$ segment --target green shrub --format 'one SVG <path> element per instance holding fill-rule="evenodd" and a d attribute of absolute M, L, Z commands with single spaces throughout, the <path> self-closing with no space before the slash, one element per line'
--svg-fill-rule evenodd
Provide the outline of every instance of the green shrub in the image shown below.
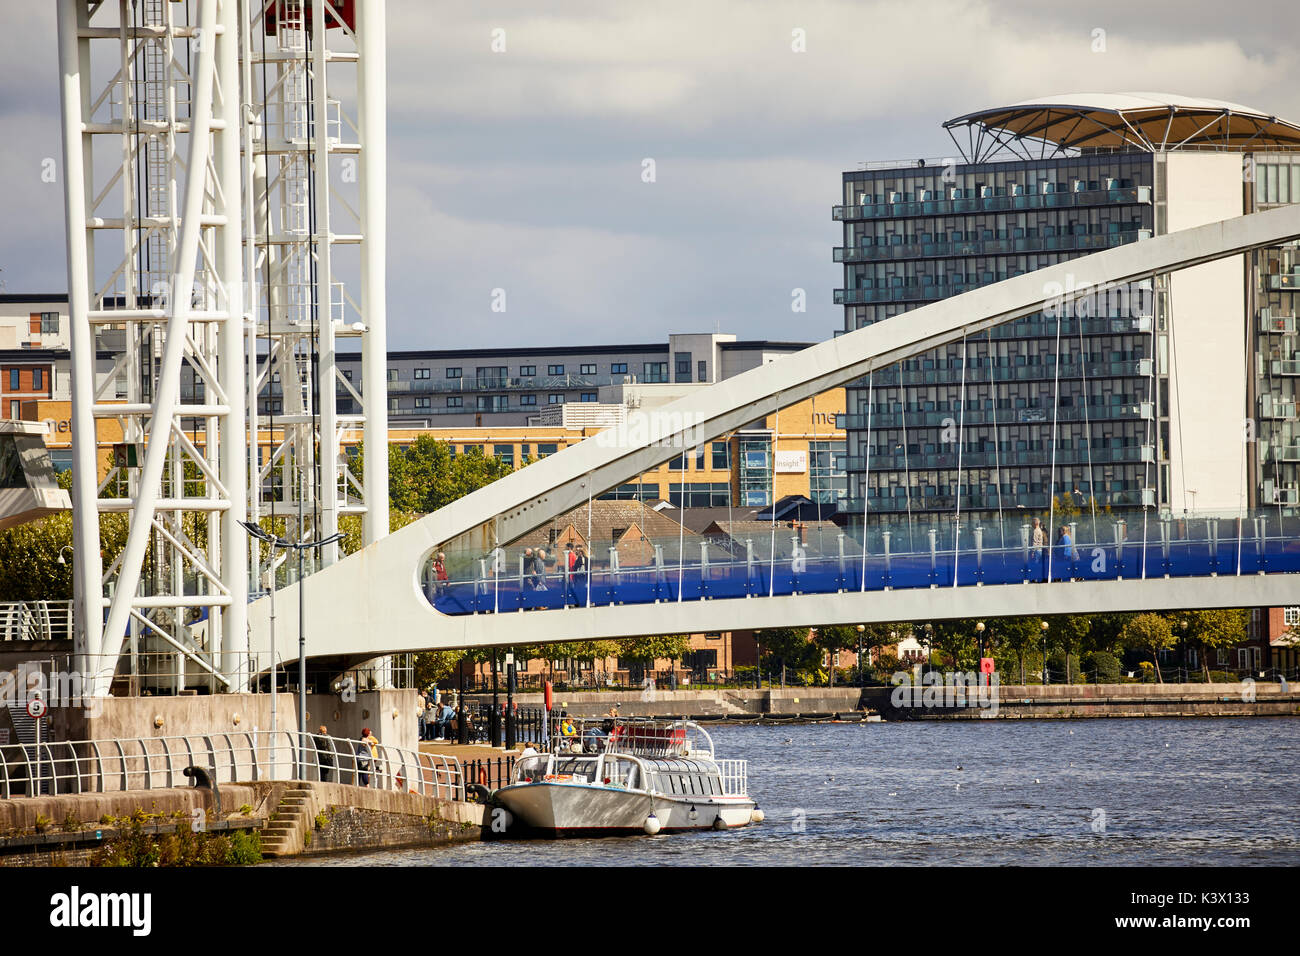
<path fill-rule="evenodd" d="M 1119 658 L 1112 653 L 1101 651 L 1095 651 L 1084 655 L 1081 663 L 1088 680 L 1100 684 L 1119 683 L 1121 679 L 1121 670 Z"/>

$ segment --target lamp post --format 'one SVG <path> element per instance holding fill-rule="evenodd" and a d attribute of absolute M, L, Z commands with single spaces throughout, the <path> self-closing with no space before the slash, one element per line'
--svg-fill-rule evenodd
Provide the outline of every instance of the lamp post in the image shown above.
<path fill-rule="evenodd" d="M 1184 682 L 1187 680 L 1186 665 L 1186 639 L 1189 622 L 1185 618 L 1180 621 L 1181 636 L 1180 641 L 1180 668 L 1185 672 L 1181 675 Z"/>
<path fill-rule="evenodd" d="M 983 621 L 979 621 L 976 625 L 978 648 L 978 655 L 979 665 L 982 673 L 982 663 L 984 656 L 984 636 L 986 627 Z M 984 683 L 983 678 L 981 675 L 981 683 Z"/>
<path fill-rule="evenodd" d="M 754 634 L 756 645 L 756 689 L 762 690 L 761 663 L 761 629 L 757 629 Z"/>
<path fill-rule="evenodd" d="M 856 626 L 857 634 L 857 658 L 858 680 L 859 686 L 863 686 L 862 651 L 862 643 L 866 625 L 860 624 Z"/>
<path fill-rule="evenodd" d="M 492 651 L 491 665 L 492 669 L 492 708 L 489 720 L 489 732 L 491 740 L 491 746 L 495 747 L 500 745 L 501 717 L 499 707 L 498 684 L 498 653 L 495 646 Z"/>
<path fill-rule="evenodd" d="M 506 681 L 507 699 L 505 721 L 505 748 L 512 751 L 516 743 L 517 733 L 513 699 L 516 680 L 516 666 L 514 653 L 512 648 L 506 655 Z"/>
<path fill-rule="evenodd" d="M 293 550 L 297 552 L 297 577 L 299 604 L 298 717 L 298 779 L 305 779 L 307 762 L 306 745 L 306 696 L 307 690 L 305 620 L 304 553 L 310 549 L 319 549 L 344 538 L 346 534 L 339 532 L 319 540 L 304 542 L 292 542 L 271 534 L 252 522 L 238 521 L 251 536 L 270 545 L 272 549 Z M 277 686 L 276 674 L 278 670 L 273 651 L 272 668 L 272 708 L 274 714 Z M 275 591 L 273 577 L 272 596 Z"/>
<path fill-rule="evenodd" d="M 1047 662 L 1048 646 L 1047 642 L 1048 638 L 1049 623 L 1044 620 L 1040 622 L 1043 641 L 1042 685 L 1048 684 L 1048 666 Z"/>
<path fill-rule="evenodd" d="M 929 668 L 933 637 L 933 627 L 931 623 L 925 623 L 924 630 L 926 650 L 925 660 L 923 665 L 922 672 L 923 677 L 927 673 Z"/>

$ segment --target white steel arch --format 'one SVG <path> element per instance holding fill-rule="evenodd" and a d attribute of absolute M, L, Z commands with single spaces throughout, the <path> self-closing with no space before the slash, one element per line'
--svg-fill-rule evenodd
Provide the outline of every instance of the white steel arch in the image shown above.
<path fill-rule="evenodd" d="M 513 539 L 587 500 L 588 495 L 627 481 L 675 455 L 788 405 L 922 352 L 1044 308 L 1046 300 L 1062 288 L 1080 290 L 1149 277 L 1300 238 L 1300 207 L 1292 206 L 1209 224 L 1094 254 L 953 297 L 826 342 L 722 382 L 667 407 L 625 442 L 585 441 L 493 483 L 412 524 L 305 581 L 311 621 L 329 621 L 308 635 L 308 654 L 388 653 L 431 648 L 516 644 L 702 630 L 861 621 L 1158 607 L 1237 606 L 1279 602 L 1296 587 L 1285 575 L 1021 585 L 819 595 L 569 609 L 564 611 L 446 616 L 433 609 L 421 591 L 420 570 L 430 552 L 469 535 L 481 549 Z M 249 607 L 254 645 L 266 639 L 266 610 L 262 601 Z M 293 610 L 279 619 L 294 628 Z"/>

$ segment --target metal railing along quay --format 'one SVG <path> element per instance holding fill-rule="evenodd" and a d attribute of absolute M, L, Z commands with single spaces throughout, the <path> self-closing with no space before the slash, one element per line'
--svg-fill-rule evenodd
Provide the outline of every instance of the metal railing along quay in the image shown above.
<path fill-rule="evenodd" d="M 191 786 L 187 768 L 200 768 L 215 784 L 281 780 L 300 780 L 342 783 L 450 799 L 464 798 L 464 775 L 457 759 L 378 743 L 374 753 L 359 740 L 306 733 L 302 772 L 298 771 L 300 736 L 294 731 L 255 731 L 189 736 L 60 741 L 0 746 L 0 799 L 44 795 L 140 791 Z"/>
<path fill-rule="evenodd" d="M 73 637 L 73 601 L 32 601 L 26 602 L 0 603 L 0 641 L 71 641 Z"/>

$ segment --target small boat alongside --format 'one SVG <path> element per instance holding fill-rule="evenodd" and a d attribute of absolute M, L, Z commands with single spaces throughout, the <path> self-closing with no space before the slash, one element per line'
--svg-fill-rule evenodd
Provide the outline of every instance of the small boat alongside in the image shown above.
<path fill-rule="evenodd" d="M 524 757 L 516 762 L 512 782 L 491 794 L 491 803 L 508 811 L 517 826 L 543 835 L 574 836 L 672 832 L 701 829 L 724 830 L 762 821 L 762 813 L 747 792 L 747 761 L 716 758 L 711 736 L 693 721 L 609 719 L 568 725 L 569 734 L 552 737 L 549 751 Z"/>

